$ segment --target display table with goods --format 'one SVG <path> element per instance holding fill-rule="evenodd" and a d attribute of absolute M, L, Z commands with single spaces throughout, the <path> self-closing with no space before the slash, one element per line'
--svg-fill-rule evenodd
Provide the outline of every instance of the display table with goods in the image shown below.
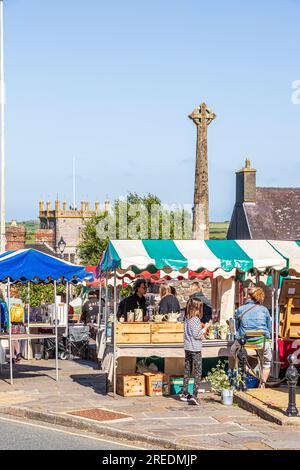
<path fill-rule="evenodd" d="M 0 282 L 6 285 L 6 292 L 8 316 L 6 328 L 7 331 L 1 332 L 0 341 L 8 342 L 10 374 L 10 383 L 13 384 L 13 342 L 26 340 L 28 343 L 37 340 L 47 340 L 53 342 L 55 351 L 55 360 L 56 380 L 58 380 L 58 343 L 59 315 L 66 319 L 66 310 L 63 306 L 60 310 L 57 294 L 57 283 L 64 283 L 68 289 L 68 284 L 80 282 L 87 278 L 92 278 L 93 276 L 87 273 L 83 267 L 72 264 L 63 260 L 32 249 L 27 249 L 4 253 L 0 255 Z M 24 316 L 19 325 L 12 324 L 12 314 L 20 314 L 21 310 L 20 306 L 17 308 L 11 307 L 11 286 L 20 282 L 28 285 L 29 291 L 31 283 L 49 283 L 53 285 L 53 290 L 54 304 L 52 308 L 52 325 L 47 325 L 51 331 L 40 332 L 40 321 L 35 324 L 30 322 L 33 318 L 28 311 L 27 325 L 25 325 Z M 32 332 L 32 326 L 37 329 L 35 333 Z"/>
<path fill-rule="evenodd" d="M 172 394 L 176 394 L 180 392 L 180 387 L 175 387 L 175 383 L 183 385 L 184 361 L 185 354 L 183 340 L 184 322 L 166 322 L 118 322 L 116 325 L 116 333 L 112 328 L 112 337 L 116 336 L 116 347 L 115 356 L 116 360 L 117 392 L 125 396 L 132 396 L 136 388 L 134 384 L 140 385 L 143 378 L 140 377 L 136 378 L 136 371 L 139 370 L 139 363 L 146 358 L 162 358 L 163 360 L 160 365 L 161 370 L 155 371 L 155 376 L 161 374 L 164 386 L 162 386 L 161 394 L 165 394 L 167 389 L 171 389 Z M 214 330 L 216 335 L 213 339 L 204 339 L 202 349 L 202 358 L 221 357 L 228 357 L 233 340 L 219 339 L 217 335 L 218 327 Z M 107 385 L 109 391 L 112 387 L 113 371 L 113 343 L 107 342 L 105 351 L 102 360 L 102 368 L 107 374 Z M 140 395 L 144 389 L 147 393 L 147 386 L 138 388 Z M 146 394 L 154 395 L 154 391 Z M 158 389 L 156 395 L 159 395 Z M 129 387 L 127 392 L 124 391 Z"/>
<path fill-rule="evenodd" d="M 216 314 L 212 321 L 220 323 L 210 329 L 203 343 L 203 357 L 228 355 L 233 339 L 226 330 L 226 325 L 234 315 L 236 304 L 236 279 L 249 273 L 257 278 L 264 273 L 272 276 L 272 320 L 275 325 L 275 312 L 278 304 L 277 291 L 279 273 L 288 269 L 290 260 L 287 256 L 282 254 L 279 248 L 266 240 L 115 240 L 110 242 L 99 263 L 97 275 L 106 277 L 106 287 L 112 272 L 114 277 L 114 305 L 113 320 L 109 322 L 117 327 L 113 328 L 111 341 L 104 339 L 102 350 L 103 367 L 108 373 L 108 382 L 112 384 L 113 392 L 117 392 L 117 375 L 125 375 L 136 368 L 136 352 L 141 353 L 140 357 L 149 357 L 154 351 L 176 365 L 176 371 L 180 370 L 180 361 L 183 361 L 183 326 L 180 322 L 174 326 L 167 322 L 131 324 L 116 324 L 117 306 L 117 273 L 133 272 L 136 276 L 146 270 L 176 271 L 180 274 L 190 271 L 199 272 L 206 270 L 212 273 L 213 280 L 223 279 L 224 282 L 216 283 L 217 292 L 212 282 L 212 305 L 216 304 Z M 272 343 L 277 349 L 276 332 L 272 337 Z M 163 372 L 168 375 L 173 366 L 167 366 Z M 108 319 L 107 314 L 105 318 L 106 324 Z"/>

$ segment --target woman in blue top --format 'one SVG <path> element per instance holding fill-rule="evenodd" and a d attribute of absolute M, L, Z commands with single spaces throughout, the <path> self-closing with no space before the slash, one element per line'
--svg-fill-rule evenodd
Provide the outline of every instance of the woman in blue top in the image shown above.
<path fill-rule="evenodd" d="M 265 295 L 263 289 L 259 288 L 253 288 L 248 290 L 248 294 L 245 304 L 239 307 L 236 311 L 235 316 L 236 340 L 231 349 L 233 356 L 240 347 L 238 340 L 245 335 L 247 331 L 251 330 L 251 332 L 259 331 L 264 333 L 264 337 L 260 336 L 251 336 L 251 342 L 254 344 L 260 345 L 265 341 L 265 345 L 263 349 L 256 349 L 261 358 L 263 368 L 262 373 L 262 387 L 266 382 L 270 373 L 272 358 L 272 352 L 270 340 L 272 331 L 272 325 L 270 315 L 268 309 L 261 304 L 264 302 Z"/>

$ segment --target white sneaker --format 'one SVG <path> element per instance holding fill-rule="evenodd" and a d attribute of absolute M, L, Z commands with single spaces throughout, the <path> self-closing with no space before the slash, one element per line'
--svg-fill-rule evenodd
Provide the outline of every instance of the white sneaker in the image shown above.
<path fill-rule="evenodd" d="M 180 401 L 188 402 L 191 399 L 192 395 L 188 394 L 180 394 L 179 397 Z"/>
<path fill-rule="evenodd" d="M 199 406 L 200 404 L 197 398 L 193 395 L 191 395 L 188 401 L 189 403 L 193 405 L 197 405 Z"/>

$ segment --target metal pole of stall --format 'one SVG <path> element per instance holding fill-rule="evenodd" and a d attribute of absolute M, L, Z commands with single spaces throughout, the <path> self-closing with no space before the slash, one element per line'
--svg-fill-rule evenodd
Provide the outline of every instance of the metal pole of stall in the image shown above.
<path fill-rule="evenodd" d="M 28 314 L 27 322 L 28 334 L 30 334 L 30 282 L 29 280 L 27 287 L 27 316 Z M 30 338 L 28 338 L 27 345 L 27 359 L 29 359 L 30 353 L 29 355 L 29 351 L 31 348 L 31 343 Z"/>
<path fill-rule="evenodd" d="M 116 394 L 116 374 L 117 368 L 116 359 L 117 361 L 116 354 L 116 334 L 117 314 L 117 300 L 116 296 L 117 292 L 116 285 L 116 269 L 114 269 L 114 309 L 113 330 L 113 338 L 114 358 L 114 364 L 113 385 L 113 391 L 114 397 Z"/>
<path fill-rule="evenodd" d="M 106 273 L 105 284 L 105 325 L 107 324 L 108 318 L 108 273 Z"/>
<path fill-rule="evenodd" d="M 272 270 L 272 305 L 271 316 L 272 334 L 271 338 L 272 346 L 273 357 L 272 372 L 272 376 L 274 376 L 275 372 L 275 367 L 274 363 L 275 357 L 275 336 L 274 332 L 275 320 L 275 282 L 274 280 L 275 272 L 276 271 Z"/>
<path fill-rule="evenodd" d="M 58 333 L 57 316 L 58 318 L 57 311 L 57 284 L 55 280 L 54 283 L 54 299 L 55 319 L 55 354 L 56 374 L 56 381 L 58 381 Z"/>
<path fill-rule="evenodd" d="M 9 324 L 9 346 L 10 366 L 10 382 L 12 386 L 13 384 L 13 378 L 12 359 L 13 352 L 12 343 L 12 338 L 11 319 L 10 299 L 10 278 L 8 278 L 7 289 L 7 293 L 8 303 L 7 301 L 8 306 Z"/>
<path fill-rule="evenodd" d="M 276 367 L 276 377 L 279 377 L 280 366 L 279 361 L 278 347 L 279 327 L 279 311 L 278 313 L 279 307 L 279 277 L 278 272 L 276 272 L 275 281 L 275 320 L 276 324 L 275 347 Z"/>
<path fill-rule="evenodd" d="M 66 282 L 66 331 L 66 336 L 68 336 L 68 327 L 69 329 L 68 323 L 69 319 L 68 315 L 69 311 L 69 284 L 70 283 Z"/>
<path fill-rule="evenodd" d="M 100 282 L 99 283 L 99 306 L 98 323 L 98 331 L 100 328 L 101 319 L 102 309 L 102 301 L 101 303 L 102 297 L 102 283 L 101 272 L 100 270 L 99 278 Z"/>

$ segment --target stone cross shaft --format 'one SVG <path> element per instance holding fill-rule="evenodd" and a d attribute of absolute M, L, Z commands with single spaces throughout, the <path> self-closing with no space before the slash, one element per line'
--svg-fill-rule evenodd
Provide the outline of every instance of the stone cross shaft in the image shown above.
<path fill-rule="evenodd" d="M 203 102 L 200 106 L 196 107 L 192 113 L 189 116 L 193 121 L 197 127 L 197 137 L 196 156 L 195 177 L 194 196 L 193 219 L 193 239 L 198 239 L 200 240 L 209 239 L 209 199 L 208 176 L 207 140 L 207 126 L 215 119 L 216 115 L 207 107 L 206 103 Z"/>

